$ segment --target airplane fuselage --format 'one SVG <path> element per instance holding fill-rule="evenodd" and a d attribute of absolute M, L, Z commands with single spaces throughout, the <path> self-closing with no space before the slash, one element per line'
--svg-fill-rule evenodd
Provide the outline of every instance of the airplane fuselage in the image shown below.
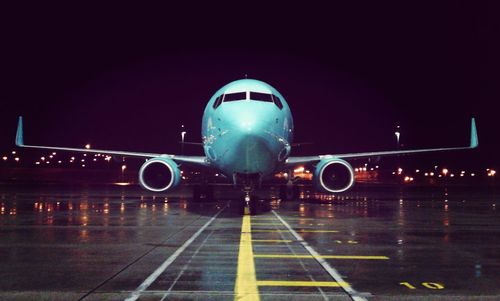
<path fill-rule="evenodd" d="M 249 79 L 243 79 L 231 83 L 218 90 L 210 99 L 205 109 L 202 122 L 202 136 L 205 154 L 211 165 L 221 170 L 226 176 L 234 178 L 238 176 L 254 175 L 262 179 L 278 171 L 290 154 L 293 137 L 293 121 L 289 106 L 281 94 L 271 86 L 261 81 Z"/>

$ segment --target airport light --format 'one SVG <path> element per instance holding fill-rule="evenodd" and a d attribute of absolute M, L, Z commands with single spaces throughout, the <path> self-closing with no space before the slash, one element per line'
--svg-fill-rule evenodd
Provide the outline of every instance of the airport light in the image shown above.
<path fill-rule="evenodd" d="M 182 123 L 181 128 L 181 155 L 183 155 L 184 147 L 185 135 L 188 133 L 185 131 L 185 127 Z"/>
<path fill-rule="evenodd" d="M 89 143 L 85 145 L 86 150 L 87 149 L 90 149 L 91 147 L 91 145 Z"/>
<path fill-rule="evenodd" d="M 403 171 L 403 170 L 400 166 L 397 170 L 398 175 L 401 175 Z"/>
<path fill-rule="evenodd" d="M 61 164 L 63 162 L 60 160 L 59 159 L 58 164 Z"/>
<path fill-rule="evenodd" d="M 475 173 L 472 173 L 470 174 L 472 178 L 473 177 L 475 176 Z"/>
<path fill-rule="evenodd" d="M 19 157 L 15 157 L 14 161 L 15 160 L 17 162 L 21 161 L 20 160 L 20 158 Z"/>
<path fill-rule="evenodd" d="M 429 176 L 430 174 L 430 176 L 434 176 L 434 172 L 430 172 Z"/>
<path fill-rule="evenodd" d="M 401 136 L 400 130 L 399 132 L 400 126 L 398 125 L 396 130 L 394 134 L 395 134 L 397 142 L 397 146 L 399 149 L 400 134 Z"/>
<path fill-rule="evenodd" d="M 43 161 L 45 161 L 45 157 L 42 156 L 40 159 Z"/>
<path fill-rule="evenodd" d="M 16 151 L 14 151 L 10 152 L 14 155 L 16 154 Z"/>
<path fill-rule="evenodd" d="M 2 157 L 3 161 L 7 161 L 8 157 L 6 156 L 4 156 Z"/>
<path fill-rule="evenodd" d="M 295 169 L 294 168 L 294 173 L 300 173 L 304 172 L 305 168 L 302 166 L 299 167 Z"/>
<path fill-rule="evenodd" d="M 34 163 L 37 165 L 40 165 L 40 162 L 38 161 Z"/>
<path fill-rule="evenodd" d="M 122 174 L 124 172 L 127 167 L 126 165 L 122 165 L 121 168 Z"/>
<path fill-rule="evenodd" d="M 447 168 L 443 168 L 442 170 L 442 174 L 445 176 L 448 174 L 449 170 Z"/>

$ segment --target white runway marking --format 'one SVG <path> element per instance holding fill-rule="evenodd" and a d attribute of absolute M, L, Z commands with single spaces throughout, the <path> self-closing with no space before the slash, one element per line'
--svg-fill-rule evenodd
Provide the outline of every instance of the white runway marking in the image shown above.
<path fill-rule="evenodd" d="M 362 295 L 351 287 L 341 276 L 338 271 L 329 265 L 327 261 L 320 257 L 319 253 L 318 253 L 305 241 L 303 239 L 297 232 L 292 229 L 288 223 L 284 220 L 273 210 L 271 211 L 290 232 L 294 236 L 296 240 L 300 242 L 302 245 L 316 260 L 331 276 L 337 283 L 346 283 L 341 286 L 344 290 L 350 297 L 353 301 L 366 301 L 368 300 L 360 295 Z"/>
<path fill-rule="evenodd" d="M 124 300 L 126 301 L 133 301 L 137 300 L 140 296 L 140 294 L 148 288 L 166 269 L 199 235 L 209 226 L 226 207 L 226 206 L 220 210 L 192 236 L 154 271 L 149 277 L 145 279 L 143 283 L 136 288 L 136 290 L 131 293 L 129 297 Z"/>

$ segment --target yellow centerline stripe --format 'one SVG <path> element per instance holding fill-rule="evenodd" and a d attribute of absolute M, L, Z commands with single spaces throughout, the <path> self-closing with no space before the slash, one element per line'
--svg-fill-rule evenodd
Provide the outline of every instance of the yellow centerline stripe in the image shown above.
<path fill-rule="evenodd" d="M 257 281 L 257 285 L 260 286 L 282 286 L 303 287 L 340 287 L 350 285 L 346 282 L 323 281 Z"/>
<path fill-rule="evenodd" d="M 329 259 L 345 259 L 366 260 L 387 260 L 390 258 L 386 256 L 367 256 L 345 255 L 320 255 L 322 256 L 318 256 L 318 258 Z M 294 259 L 298 259 L 296 258 L 303 259 L 314 259 L 315 257 L 311 255 L 298 255 L 278 254 L 255 254 L 254 257 L 257 258 L 273 258 Z"/>
<path fill-rule="evenodd" d="M 238 259 L 237 277 L 235 284 L 235 300 L 242 301 L 260 301 L 259 291 L 257 285 L 253 251 L 251 231 L 251 223 L 249 215 L 244 215 L 242 223 L 240 243 Z"/>
<path fill-rule="evenodd" d="M 292 240 L 274 240 L 258 239 L 253 239 L 252 242 L 264 242 L 268 243 L 267 242 L 271 243 L 278 242 L 288 243 L 294 241 Z"/>

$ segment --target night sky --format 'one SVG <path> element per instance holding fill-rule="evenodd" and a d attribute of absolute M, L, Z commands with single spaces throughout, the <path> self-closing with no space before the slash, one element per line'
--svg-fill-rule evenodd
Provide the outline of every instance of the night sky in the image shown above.
<path fill-rule="evenodd" d="M 298 155 L 387 150 L 396 148 L 395 127 L 401 125 L 404 148 L 460 146 L 469 144 L 470 117 L 476 117 L 481 148 L 472 152 L 437 156 L 438 160 L 450 160 L 461 164 L 500 165 L 500 149 L 498 124 L 500 87 L 500 6 L 488 1 L 370 2 L 324 4 L 284 2 L 272 5 L 256 2 L 234 2 L 224 5 L 188 3 L 183 6 L 125 6 L 121 3 L 91 6 L 29 5 L 3 8 L 1 36 L 0 153 L 13 150 L 17 115 L 25 116 L 25 143 L 80 147 L 89 142 L 96 148 L 173 153 L 180 153 L 180 125 L 187 127 L 187 141 L 200 142 L 201 117 L 206 103 L 215 91 L 228 82 L 248 76 L 271 84 L 282 93 L 292 109 L 296 129 L 295 142 L 315 142 L 292 153 Z M 437 159 L 432 155 L 420 155 L 414 159 L 429 162 Z M 201 148 L 189 147 L 187 153 L 202 154 Z"/>

